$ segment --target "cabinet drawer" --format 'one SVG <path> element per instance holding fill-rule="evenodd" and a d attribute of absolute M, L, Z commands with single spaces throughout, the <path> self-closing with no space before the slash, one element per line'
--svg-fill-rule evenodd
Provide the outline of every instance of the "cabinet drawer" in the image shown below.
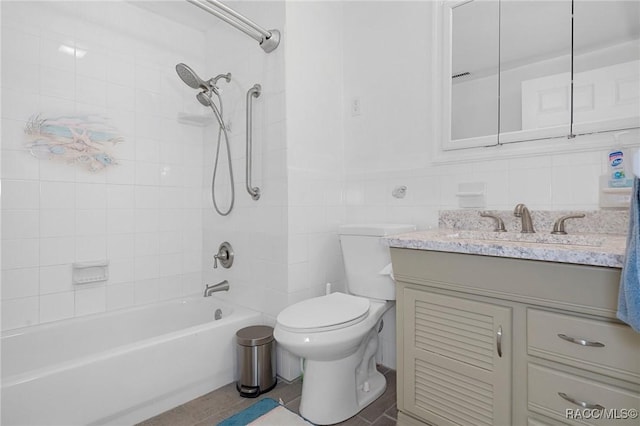
<path fill-rule="evenodd" d="M 570 421 L 567 417 L 568 410 L 574 411 L 582 407 L 561 397 L 558 393 L 563 393 L 568 398 L 590 404 L 597 404 L 605 408 L 602 418 L 597 419 L 591 418 L 581 418 L 580 422 L 596 425 L 609 425 L 613 420 L 604 416 L 609 414 L 608 410 L 617 409 L 619 414 L 624 409 L 628 410 L 633 409 L 638 410 L 640 406 L 640 395 L 636 393 L 598 382 L 537 365 L 529 363 L 528 368 L 528 406 L 529 410 L 555 418 Z M 637 426 L 638 418 L 616 419 L 615 424 Z"/>
<path fill-rule="evenodd" d="M 638 382 L 640 377 L 640 335 L 634 332 L 630 327 L 619 324 L 538 310 L 529 308 L 527 312 L 527 337 L 529 354 L 575 365 L 618 378 Z"/>

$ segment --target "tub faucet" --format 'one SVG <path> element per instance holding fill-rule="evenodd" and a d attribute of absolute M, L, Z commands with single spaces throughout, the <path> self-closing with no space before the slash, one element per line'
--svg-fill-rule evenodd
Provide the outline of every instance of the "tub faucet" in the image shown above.
<path fill-rule="evenodd" d="M 515 206 L 514 212 L 514 216 L 521 217 L 522 220 L 521 233 L 535 233 L 530 213 L 528 209 L 524 204 L 520 203 Z"/>
<path fill-rule="evenodd" d="M 207 285 L 204 291 L 204 297 L 208 297 L 212 295 L 213 293 L 223 291 L 228 291 L 230 287 L 228 282 L 227 280 L 223 280 L 223 281 L 217 284 L 211 284 Z"/>

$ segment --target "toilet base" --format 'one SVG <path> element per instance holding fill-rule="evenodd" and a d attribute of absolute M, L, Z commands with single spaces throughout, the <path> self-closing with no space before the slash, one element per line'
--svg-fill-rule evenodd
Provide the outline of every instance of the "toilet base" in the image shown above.
<path fill-rule="evenodd" d="M 378 345 L 377 329 L 370 332 L 356 352 L 343 359 L 332 361 L 322 361 L 306 360 L 300 407 L 300 415 L 317 425 L 328 425 L 338 423 L 355 415 L 382 395 L 386 388 L 386 379 L 377 369 L 375 363 L 375 356 Z"/>

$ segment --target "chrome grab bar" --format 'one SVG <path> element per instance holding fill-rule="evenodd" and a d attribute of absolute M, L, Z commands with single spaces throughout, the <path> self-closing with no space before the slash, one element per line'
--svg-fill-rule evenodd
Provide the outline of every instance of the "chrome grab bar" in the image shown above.
<path fill-rule="evenodd" d="M 261 84 L 255 84 L 247 93 L 246 100 L 247 104 L 246 111 L 246 182 L 246 188 L 252 199 L 257 201 L 260 197 L 260 188 L 252 186 L 251 180 L 252 158 L 252 124 L 253 118 L 251 97 L 258 98 L 261 93 Z"/>

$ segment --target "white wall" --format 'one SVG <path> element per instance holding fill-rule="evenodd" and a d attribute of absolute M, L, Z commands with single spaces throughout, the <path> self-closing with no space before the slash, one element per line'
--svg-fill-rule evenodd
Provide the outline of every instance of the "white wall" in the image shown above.
<path fill-rule="evenodd" d="M 212 18 L 210 30 L 206 32 L 205 54 L 206 63 L 200 72 L 208 77 L 223 73 L 232 72 L 232 83 L 220 82 L 226 120 L 231 122 L 230 140 L 235 180 L 235 207 L 229 216 L 223 217 L 214 212 L 210 192 L 217 137 L 217 124 L 208 126 L 205 133 L 204 153 L 205 171 L 202 196 L 204 201 L 203 220 L 205 229 L 203 259 L 204 279 L 205 283 L 216 283 L 226 278 L 230 283 L 230 291 L 220 296 L 275 318 L 287 296 L 287 271 L 288 267 L 287 250 L 288 191 L 287 184 L 287 146 L 285 98 L 285 48 L 288 36 L 284 32 L 282 44 L 272 53 L 266 54 L 255 41 L 221 21 Z M 262 95 L 253 101 L 254 122 L 253 129 L 253 185 L 260 188 L 262 197 L 257 201 L 252 200 L 245 188 L 246 133 L 245 128 L 246 93 L 256 82 L 262 86 Z M 243 2 L 232 4 L 235 9 L 263 25 L 283 31 L 285 26 L 285 2 Z M 213 269 L 213 257 L 222 241 L 231 242 L 235 252 L 235 261 L 230 269 Z M 223 167 L 216 189 L 221 197 L 228 193 L 228 180 Z M 221 150 L 222 164 L 226 163 L 226 154 Z"/>
<path fill-rule="evenodd" d="M 287 162 L 289 195 L 288 200 L 288 240 L 289 244 L 288 269 L 288 299 L 282 302 L 288 304 L 325 293 L 325 283 L 332 283 L 334 291 L 344 289 L 344 271 L 337 231 L 338 225 L 344 223 L 344 206 L 342 197 L 344 160 L 342 123 L 344 115 L 343 108 L 343 2 L 287 2 L 287 17 L 286 68 L 287 82 L 287 130 L 288 152 Z"/>
<path fill-rule="evenodd" d="M 184 125 L 176 119 L 178 112 L 190 112 L 192 91 L 179 81 L 173 67 L 182 60 L 196 67 L 203 63 L 203 34 L 125 3 L 107 2 L 2 2 L 2 329 L 9 329 L 141 304 L 201 291 L 202 213 L 202 128 Z M 45 116 L 98 114 L 110 119 L 125 140 L 114 151 L 119 164 L 95 173 L 63 162 L 33 158 L 25 148 L 24 125 L 31 115 L 40 113 Z M 110 279 L 106 282 L 73 287 L 71 280 L 72 262 L 109 259 Z M 61 43 L 87 51 L 83 58 L 75 58 L 58 50 Z"/>
<path fill-rule="evenodd" d="M 345 201 L 347 210 L 346 223 L 406 223 L 424 225 L 435 213 L 427 208 L 435 204 L 434 194 L 439 194 L 439 181 L 437 176 L 429 174 L 428 168 L 430 153 L 428 137 L 433 121 L 430 117 L 430 71 L 433 55 L 430 43 L 429 6 L 426 2 L 345 2 L 344 7 L 344 95 L 346 110 L 344 121 L 344 139 L 346 184 Z M 381 335 L 381 349 L 378 360 L 395 369 L 395 309 L 384 316 L 385 327 Z M 392 188 L 401 184 L 410 186 L 407 198 L 401 200 L 391 197 Z M 352 115 L 351 104 L 356 99 L 360 101 L 361 115 Z M 415 209 L 418 202 L 423 208 Z"/>
<path fill-rule="evenodd" d="M 457 151 L 444 155 L 438 153 L 440 124 L 436 116 L 438 104 L 432 105 L 435 95 L 431 83 L 439 64 L 432 62 L 439 57 L 430 44 L 433 28 L 431 2 L 393 2 L 365 3 L 353 2 L 344 9 L 354 17 L 348 21 L 351 34 L 344 39 L 345 61 L 344 82 L 346 100 L 356 95 L 362 99 L 362 115 L 345 120 L 345 151 L 347 222 L 379 221 L 416 223 L 421 228 L 437 226 L 437 210 L 458 208 L 457 183 L 481 181 L 487 183 L 487 209 L 511 209 L 517 202 L 523 202 L 535 209 L 598 209 L 598 176 L 606 171 L 606 153 L 613 144 L 612 134 L 579 137 L 573 140 L 560 139 L 544 142 L 570 150 L 572 145 L 578 145 L 574 152 L 550 153 L 554 147 L 547 146 L 547 150 L 534 148 L 538 141 L 507 146 Z M 390 195 L 395 185 L 407 185 L 407 197 L 399 201 Z M 579 149 L 580 140 L 601 141 L 601 148 Z M 638 132 L 634 131 L 622 138 L 625 145 L 638 145 Z M 367 11 L 367 20 L 356 19 Z M 388 48 L 376 49 L 381 43 L 388 44 Z M 373 44 L 369 40 L 381 40 Z"/>
<path fill-rule="evenodd" d="M 433 56 L 429 15 L 429 4 L 425 2 L 350 2 L 345 4 L 344 71 L 345 103 L 349 103 L 356 98 L 360 100 L 362 114 L 354 116 L 348 111 L 344 121 L 347 222 L 401 222 L 423 224 L 430 218 L 415 210 L 416 203 L 426 206 L 435 206 L 440 192 L 438 176 L 429 170 L 431 146 L 435 141 L 429 139 L 432 127 L 436 124 L 431 116 L 431 71 Z M 407 198 L 400 200 L 390 197 L 393 186 L 410 184 Z"/>
<path fill-rule="evenodd" d="M 288 304 L 321 293 L 327 280 L 343 289 L 344 275 L 336 230 L 339 224 L 349 222 L 410 222 L 424 228 L 437 225 L 438 210 L 458 207 L 455 195 L 459 182 L 480 181 L 487 183 L 487 209 L 510 209 L 520 201 L 535 209 L 597 209 L 597 183 L 611 135 L 597 136 L 604 148 L 580 152 L 551 154 L 519 145 L 439 155 L 436 93 L 432 84 L 439 54 L 432 44 L 432 2 L 234 2 L 232 6 L 266 27 L 281 29 L 284 39 L 276 51 L 266 55 L 252 39 L 212 17 L 210 29 L 202 33 L 124 3 L 2 3 L 2 102 L 3 253 L 2 316 L 5 329 L 200 292 L 205 284 L 229 279 L 232 290 L 221 296 L 263 312 L 269 322 Z M 29 156 L 21 143 L 24 123 L 33 112 L 80 113 L 88 110 L 101 112 L 112 118 L 125 137 L 121 164 L 106 173 L 94 174 Z M 218 126 L 197 127 L 181 124 L 175 117 L 180 112 L 204 116 L 208 113 L 194 98 L 196 92 L 178 81 L 173 68 L 178 61 L 191 65 L 204 79 L 227 71 L 233 74 L 232 83 L 220 82 L 230 133 L 237 207 L 225 218 L 213 213 L 209 191 Z M 245 93 L 256 82 L 263 86 L 263 95 L 254 101 L 254 184 L 262 189 L 262 199 L 253 202 L 244 189 Z M 76 290 L 70 285 L 70 265 L 73 261 L 106 256 L 111 260 L 111 281 Z M 395 367 L 393 313 L 389 313 L 382 337 L 381 362 Z M 232 269 L 213 269 L 213 255 L 222 241 L 232 242 L 236 256 Z M 71 61 L 57 52 L 58 41 L 67 40 L 89 49 L 86 58 Z M 399 184 L 409 187 L 405 199 L 392 198 L 390 191 Z M 223 167 L 218 188 L 223 200 L 228 200 Z M 626 136 L 625 143 L 636 143 L 638 132 Z M 352 102 L 359 102 L 360 114 L 352 114 Z"/>
<path fill-rule="evenodd" d="M 215 23 L 206 33 L 206 73 L 233 72 L 233 84 L 221 83 L 226 114 L 231 123 L 231 151 L 236 182 L 236 208 L 228 217 L 221 217 L 213 211 L 207 188 L 213 168 L 216 125 L 207 128 L 205 135 L 205 180 L 203 221 L 205 228 L 203 259 L 206 283 L 228 279 L 232 289 L 222 297 L 264 313 L 265 322 L 273 324 L 278 313 L 288 305 L 322 293 L 326 282 L 332 282 L 337 290 L 344 288 L 343 269 L 336 229 L 344 221 L 342 129 L 342 4 L 327 2 L 235 2 L 234 8 L 264 26 L 281 30 L 282 42 L 276 50 L 268 54 L 263 52 L 254 41 L 224 23 Z M 245 93 L 255 82 L 262 85 L 263 95 L 254 102 L 254 185 L 261 187 L 262 195 L 259 201 L 252 201 L 245 190 Z M 236 260 L 230 270 L 212 269 L 212 258 L 221 241 L 230 241 L 235 250 Z M 279 373 L 291 379 L 299 373 L 299 363 L 279 352 Z M 222 184 L 218 189 L 221 196 L 228 192 Z M 320 43 L 317 34 L 327 34 Z"/>
<path fill-rule="evenodd" d="M 532 209 L 598 209 L 598 176 L 606 171 L 606 152 L 614 144 L 611 134 L 578 138 L 574 140 L 559 139 L 548 143 L 568 147 L 585 138 L 601 141 L 601 148 L 552 154 L 526 144 L 452 152 L 445 156 L 438 153 L 440 123 L 436 113 L 439 105 L 432 103 L 437 95 L 431 82 L 438 67 L 438 53 L 431 44 L 433 27 L 431 2 L 346 2 L 345 7 L 344 72 L 345 104 L 357 97 L 361 102 L 361 114 L 357 116 L 345 115 L 344 140 L 346 181 L 345 196 L 347 222 L 369 222 L 412 223 L 421 228 L 437 227 L 438 210 L 459 208 L 456 194 L 460 182 L 485 182 L 487 186 L 486 208 L 510 210 L 518 203 L 524 202 Z M 393 319 L 387 317 L 391 326 L 382 337 L 385 365 L 395 365 Z M 392 198 L 391 191 L 396 185 L 406 185 L 408 189 L 405 199 Z M 635 131 L 623 137 L 623 143 L 637 146 L 639 133 Z"/>
<path fill-rule="evenodd" d="M 268 28 L 278 28 L 282 33 L 282 43 L 273 53 L 265 54 L 252 39 L 225 25 L 217 25 L 207 32 L 207 72 L 214 74 L 231 71 L 235 81 L 228 87 L 221 81 L 226 110 L 232 122 L 232 153 L 236 183 L 236 209 L 227 217 L 220 217 L 209 207 L 204 211 L 205 235 L 204 265 L 206 282 L 228 279 L 232 285 L 229 293 L 221 296 L 265 313 L 267 321 L 274 321 L 277 314 L 289 304 L 322 293 L 326 282 L 334 282 L 339 290 L 343 285 L 343 270 L 336 230 L 345 215 L 342 199 L 343 169 L 342 158 L 342 4 L 327 2 L 286 2 L 250 3 L 242 2 L 232 6 Z M 259 201 L 252 201 L 244 188 L 245 156 L 245 93 L 255 83 L 261 84 L 265 92 L 254 103 L 255 120 L 254 133 L 254 184 L 262 188 L 263 194 Z M 228 270 L 211 270 L 212 258 L 220 242 L 229 240 L 235 248 L 237 262 Z M 205 146 L 206 178 L 213 169 L 215 126 L 207 129 Z M 320 44 L 317 39 L 319 32 L 328 34 Z M 209 195 L 205 189 L 205 202 L 210 206 Z"/>

